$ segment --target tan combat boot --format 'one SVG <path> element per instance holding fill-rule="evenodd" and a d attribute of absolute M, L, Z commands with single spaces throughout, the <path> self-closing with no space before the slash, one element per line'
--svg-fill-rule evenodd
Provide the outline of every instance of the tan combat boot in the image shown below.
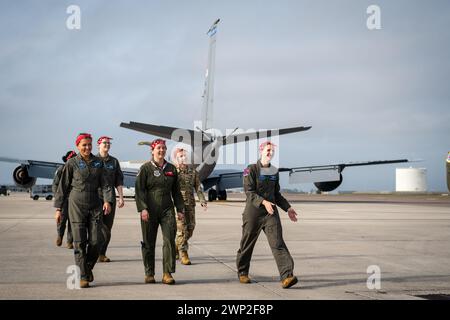
<path fill-rule="evenodd" d="M 243 274 L 241 275 L 239 275 L 239 279 L 240 283 L 245 284 L 251 283 L 251 279 L 247 276 L 249 275 Z"/>
<path fill-rule="evenodd" d="M 89 282 L 86 280 L 80 280 L 80 288 L 88 288 L 89 286 Z"/>
<path fill-rule="evenodd" d="M 163 276 L 162 281 L 164 284 L 168 284 L 170 285 L 175 284 L 175 280 L 174 279 L 170 273 L 164 273 Z"/>
<path fill-rule="evenodd" d="M 111 261 L 108 257 L 104 255 L 100 255 L 98 259 L 98 262 L 109 262 Z"/>
<path fill-rule="evenodd" d="M 58 247 L 62 245 L 62 237 L 60 236 L 58 236 L 56 240 L 56 244 Z"/>
<path fill-rule="evenodd" d="M 69 241 L 66 246 L 67 249 L 73 249 L 74 248 L 73 243 L 69 243 Z"/>
<path fill-rule="evenodd" d="M 282 288 L 286 289 L 291 287 L 297 283 L 298 281 L 297 277 L 293 276 L 291 276 L 285 279 L 281 282 L 282 284 Z"/>
<path fill-rule="evenodd" d="M 181 263 L 184 265 L 191 265 L 191 262 L 188 255 L 187 251 L 182 251 L 181 254 Z"/>
<path fill-rule="evenodd" d="M 153 275 L 146 275 L 145 278 L 145 283 L 156 283 L 155 279 Z"/>

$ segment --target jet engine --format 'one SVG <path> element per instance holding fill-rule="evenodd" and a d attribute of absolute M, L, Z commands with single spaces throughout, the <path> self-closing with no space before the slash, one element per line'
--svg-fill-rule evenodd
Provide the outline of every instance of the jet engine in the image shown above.
<path fill-rule="evenodd" d="M 13 175 L 13 179 L 17 186 L 24 188 L 30 188 L 35 184 L 37 179 L 35 177 L 31 177 L 29 176 L 27 168 L 24 166 L 19 166 L 14 170 Z"/>
<path fill-rule="evenodd" d="M 314 184 L 320 192 L 329 192 L 334 190 L 340 186 L 343 180 L 342 174 L 340 174 L 340 180 L 334 181 L 316 182 Z"/>

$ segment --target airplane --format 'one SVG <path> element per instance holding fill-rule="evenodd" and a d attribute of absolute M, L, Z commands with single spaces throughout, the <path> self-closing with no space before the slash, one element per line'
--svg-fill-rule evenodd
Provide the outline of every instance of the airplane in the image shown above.
<path fill-rule="evenodd" d="M 269 130 L 261 130 L 235 133 L 239 128 L 235 129 L 228 135 L 217 134 L 218 130 L 213 128 L 214 77 L 215 55 L 217 28 L 221 19 L 217 19 L 208 30 L 209 42 L 209 50 L 204 91 L 202 96 L 203 100 L 201 124 L 193 129 L 187 129 L 136 122 L 121 123 L 120 127 L 183 143 L 193 147 L 191 158 L 198 172 L 204 191 L 208 191 L 208 201 L 227 200 L 227 189 L 241 188 L 243 184 L 243 171 L 232 169 L 215 169 L 219 155 L 219 150 L 221 146 L 254 140 L 270 139 L 272 137 L 310 130 L 312 126 L 301 126 Z M 376 165 L 411 162 L 413 160 L 403 159 L 341 163 L 318 166 L 307 166 L 287 168 L 280 167 L 278 172 L 289 172 L 289 183 L 313 183 L 320 192 L 327 192 L 332 191 L 339 187 L 343 180 L 342 172 L 346 167 Z M 13 172 L 13 179 L 17 186 L 30 189 L 36 182 L 37 178 L 53 179 L 56 170 L 62 163 L 33 160 L 22 160 L 4 157 L 0 157 L 0 162 L 12 162 L 21 164 Z M 139 165 L 128 168 L 121 162 L 124 175 L 124 188 L 134 188 Z M 148 145 L 150 142 L 140 142 L 139 145 Z"/>
<path fill-rule="evenodd" d="M 276 136 L 309 130 L 312 126 L 302 126 L 270 130 L 261 130 L 253 132 L 234 134 L 238 127 L 228 136 L 215 134 L 218 130 L 213 128 L 214 77 L 216 38 L 219 19 L 217 19 L 208 30 L 209 44 L 208 64 L 206 70 L 204 91 L 202 96 L 203 100 L 201 127 L 197 127 L 193 130 L 135 122 L 121 123 L 121 127 L 179 142 L 183 142 L 193 147 L 198 141 L 194 141 L 196 136 L 201 136 L 200 148 L 194 148 L 194 153 L 191 157 L 191 161 L 195 164 L 204 189 L 208 194 L 209 201 L 228 199 L 226 189 L 238 188 L 242 187 L 243 171 L 224 169 L 215 169 L 219 155 L 219 147 L 227 145 L 256 139 L 260 140 L 272 137 L 275 132 Z M 343 182 L 342 171 L 347 167 L 387 164 L 409 162 L 407 158 L 406 159 L 389 160 L 332 164 L 323 166 L 311 166 L 288 168 L 280 168 L 279 172 L 289 172 L 290 183 L 298 183 L 313 182 L 320 192 L 328 192 L 336 189 Z M 139 142 L 140 145 L 151 144 L 148 142 Z M 180 129 L 182 134 L 177 134 Z M 202 161 L 194 161 L 198 158 Z"/>

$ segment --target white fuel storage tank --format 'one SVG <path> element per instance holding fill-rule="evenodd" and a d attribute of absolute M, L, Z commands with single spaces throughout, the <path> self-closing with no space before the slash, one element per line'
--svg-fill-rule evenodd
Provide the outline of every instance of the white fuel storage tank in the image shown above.
<path fill-rule="evenodd" d="M 396 168 L 396 192 L 427 192 L 427 172 L 426 168 L 415 168 L 409 167 L 411 168 Z"/>

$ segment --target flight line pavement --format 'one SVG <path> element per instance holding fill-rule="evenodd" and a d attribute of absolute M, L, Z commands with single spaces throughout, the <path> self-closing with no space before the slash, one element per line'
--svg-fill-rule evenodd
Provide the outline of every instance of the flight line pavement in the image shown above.
<path fill-rule="evenodd" d="M 56 231 L 52 201 L 41 200 L 32 201 L 27 194 L 13 193 L 8 197 L 0 196 L 0 299 L 165 299 L 263 300 L 292 299 L 420 299 L 417 295 L 436 294 L 450 295 L 450 197 L 445 195 L 410 196 L 406 195 L 286 195 L 299 214 L 299 221 L 293 224 L 281 210 L 284 238 L 295 262 L 295 272 L 300 282 L 290 289 L 281 289 L 277 268 L 264 234 L 260 235 L 254 251 L 250 272 L 253 284 L 240 284 L 237 279 L 235 261 L 241 234 L 241 215 L 245 204 L 243 194 L 229 194 L 230 201 L 210 202 L 206 212 L 198 205 L 196 209 L 197 226 L 190 242 L 190 255 L 193 265 L 185 266 L 178 261 L 175 275 L 176 286 L 162 285 L 162 237 L 159 230 L 156 252 L 156 284 L 144 284 L 144 271 L 140 247 L 141 235 L 139 218 L 134 201 L 128 198 L 124 208 L 117 210 L 111 241 L 107 255 L 113 260 L 109 263 L 98 263 L 94 270 L 95 280 L 90 288 L 79 290 L 68 289 L 67 280 L 70 274 L 66 273 L 68 267 L 74 264 L 73 251 L 65 248 L 55 246 Z M 366 284 L 376 267 L 380 272 L 380 288 L 371 288 Z"/>

